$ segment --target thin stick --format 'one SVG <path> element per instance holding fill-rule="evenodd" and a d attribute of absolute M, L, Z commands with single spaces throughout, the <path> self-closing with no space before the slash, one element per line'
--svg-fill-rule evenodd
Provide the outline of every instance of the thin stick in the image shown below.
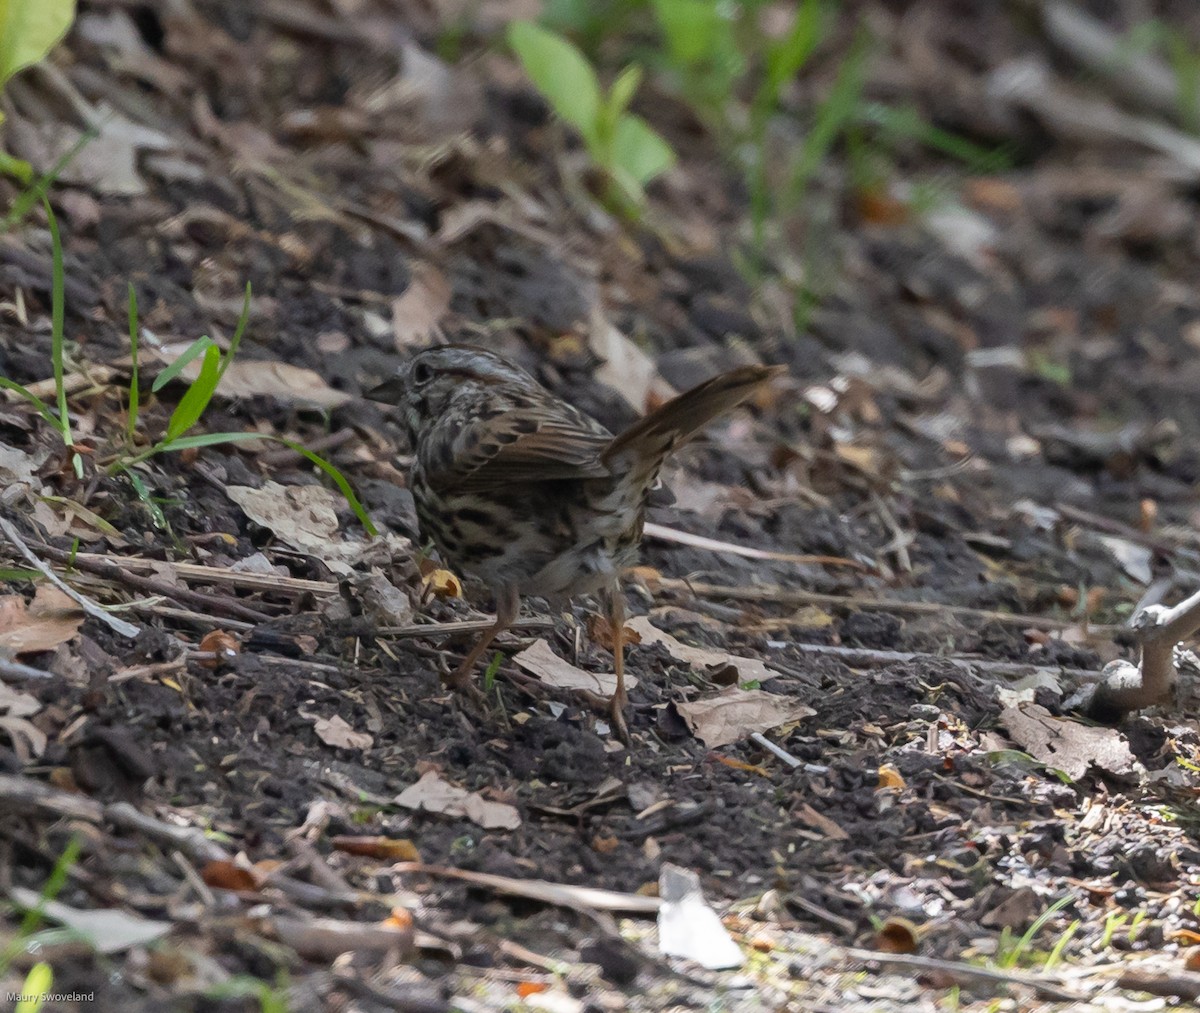
<path fill-rule="evenodd" d="M 870 598 L 826 594 L 779 587 L 750 587 L 708 584 L 676 579 L 662 578 L 653 582 L 653 587 L 665 589 L 699 597 L 771 602 L 783 605 L 829 605 L 864 610 L 919 614 L 947 615 L 1046 630 L 1059 630 L 1077 627 L 1078 623 L 1031 615 L 1007 613 L 934 602 Z M 1091 625 L 1088 630 L 1098 635 L 1110 635 L 1121 627 Z"/>
<path fill-rule="evenodd" d="M 54 677 L 54 673 L 48 672 L 14 661 L 0 658 L 0 681 L 7 682 L 18 682 L 41 679 L 49 679 Z"/>
<path fill-rule="evenodd" d="M 105 623 L 115 632 L 130 639 L 136 638 L 142 631 L 139 627 L 115 616 L 70 587 L 50 569 L 48 565 L 38 558 L 24 541 L 16 529 L 7 519 L 0 517 L 0 529 L 8 539 L 27 561 L 36 568 L 55 586 L 79 605 L 85 613 Z"/>
<path fill-rule="evenodd" d="M 844 951 L 847 958 L 859 962 L 914 968 L 929 971 L 938 971 L 958 980 L 979 980 L 1007 984 L 1017 984 L 1033 989 L 1046 996 L 1063 1002 L 1079 1002 L 1087 997 L 1070 992 L 1043 978 L 1017 971 L 1004 971 L 981 967 L 962 962 L 939 959 L 910 954 L 891 954 L 865 949 L 849 948 Z"/>

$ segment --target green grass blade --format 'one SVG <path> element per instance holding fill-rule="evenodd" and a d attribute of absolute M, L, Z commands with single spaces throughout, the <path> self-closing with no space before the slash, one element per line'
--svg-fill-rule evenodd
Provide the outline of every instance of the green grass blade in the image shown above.
<path fill-rule="evenodd" d="M 865 82 L 866 57 L 870 47 L 870 37 L 864 32 L 860 32 L 840 68 L 830 93 L 818 111 L 815 122 L 802 144 L 800 156 L 793 170 L 788 193 L 789 203 L 794 207 L 802 201 L 810 181 L 845 125 L 851 121 L 860 104 L 862 89 Z"/>
<path fill-rule="evenodd" d="M 131 353 L 131 376 L 127 417 L 127 437 L 132 445 L 135 436 L 139 410 L 140 393 L 139 388 L 138 339 L 139 328 L 137 294 L 131 281 L 128 285 L 128 319 Z"/>
<path fill-rule="evenodd" d="M 18 195 L 8 213 L 0 224 L 0 231 L 8 231 L 16 227 L 36 204 L 45 199 L 45 195 L 61 174 L 85 146 L 98 136 L 99 127 L 94 125 L 87 129 L 71 147 L 56 161 L 54 165 Z"/>
<path fill-rule="evenodd" d="M 223 357 L 220 366 L 217 376 L 217 385 L 231 363 L 238 350 L 249 319 L 251 300 L 251 283 L 247 281 L 245 288 L 243 307 L 230 342 L 230 347 Z"/>
<path fill-rule="evenodd" d="M 181 355 L 174 360 L 161 372 L 156 377 L 151 386 L 152 393 L 157 393 L 167 384 L 176 378 L 189 363 L 206 352 L 208 348 L 215 347 L 215 342 L 207 335 L 203 335 L 188 346 Z"/>
<path fill-rule="evenodd" d="M 198 376 L 189 386 L 171 416 L 164 439 L 164 443 L 169 443 L 186 433 L 202 416 L 215 392 L 219 378 L 221 357 L 219 348 L 214 343 L 205 350 L 204 357 Z"/>
<path fill-rule="evenodd" d="M 58 419 L 49 405 L 25 387 L 6 377 L 0 376 L 0 388 L 13 391 L 32 404 L 49 424 L 56 429 L 61 429 Z"/>
<path fill-rule="evenodd" d="M 42 203 L 47 215 L 52 244 L 52 360 L 58 407 L 58 424 L 65 447 L 73 448 L 73 438 L 71 430 L 64 379 L 65 281 L 64 259 L 60 233 L 55 215 L 48 200 L 43 197 Z M 72 452 L 72 462 L 78 479 L 83 477 L 82 459 L 79 454 Z"/>

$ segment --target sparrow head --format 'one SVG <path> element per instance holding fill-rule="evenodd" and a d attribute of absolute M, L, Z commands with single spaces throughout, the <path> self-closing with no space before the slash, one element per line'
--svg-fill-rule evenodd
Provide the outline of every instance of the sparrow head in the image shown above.
<path fill-rule="evenodd" d="M 411 444 L 415 446 L 424 430 L 440 419 L 455 402 L 475 403 L 488 389 L 513 384 L 523 387 L 537 384 L 527 373 L 490 350 L 470 345 L 446 345 L 422 350 L 402 364 L 391 378 L 365 393 L 365 397 L 398 407 Z"/>

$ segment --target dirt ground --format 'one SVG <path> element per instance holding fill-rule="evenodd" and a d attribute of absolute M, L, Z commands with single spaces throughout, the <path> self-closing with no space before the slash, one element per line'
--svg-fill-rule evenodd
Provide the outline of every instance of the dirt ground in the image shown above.
<path fill-rule="evenodd" d="M 8 86 L 4 147 L 44 168 L 95 118 L 99 133 L 49 191 L 66 247 L 66 333 L 81 481 L 56 434 L 20 399 L 0 405 L 0 506 L 33 556 L 141 631 L 126 637 L 91 615 L 41 650 L 4 650 L 52 677 L 9 681 L 0 716 L 0 885 L 7 894 L 3 991 L 15 994 L 37 959 L 54 967 L 55 1010 L 1153 1010 L 1189 1007 L 1200 994 L 1197 813 L 1200 738 L 1187 666 L 1177 703 L 1103 726 L 1067 712 L 1063 699 L 1112 659 L 1137 657 L 1125 622 L 1145 595 L 1173 602 L 1197 590 L 1200 307 L 1196 172 L 1174 148 L 1082 129 L 1047 99 L 1058 88 L 1130 122 L 1172 127 L 1079 66 L 1049 25 L 1053 3 L 847 3 L 795 94 L 799 110 L 820 100 L 860 22 L 876 37 L 865 93 L 1007 154 L 1005 168 L 981 174 L 912 141 L 896 141 L 877 185 L 855 189 L 843 145 L 835 146 L 810 187 L 811 212 L 780 226 L 759 281 L 739 260 L 748 204 L 738 174 L 679 100 L 649 77 L 635 104 L 680 153 L 638 226 L 609 216 L 590 198 L 585 158 L 497 40 L 519 5 L 97 0 L 45 66 Z M 630 646 L 632 748 L 623 748 L 588 703 L 511 659 L 537 639 L 586 672 L 613 671 L 592 600 L 555 613 L 533 600 L 480 700 L 446 693 L 438 678 L 471 641 L 421 626 L 481 618 L 487 598 L 438 594 L 404 482 L 409 450 L 389 411 L 360 397 L 416 347 L 447 338 L 496 347 L 615 431 L 666 395 L 743 361 L 785 363 L 788 377 L 675 458 L 626 605 L 671 637 Z M 159 435 L 184 388 L 177 380 L 151 395 L 148 378 L 201 333 L 228 342 L 249 281 L 253 290 L 247 335 L 201 429 L 282 435 L 324 455 L 346 475 L 384 538 L 370 541 L 347 503 L 300 454 L 266 440 L 155 456 L 139 469 L 154 509 L 111 464 L 123 430 L 130 364 L 126 287 L 136 288 L 143 334 L 143 430 Z M 51 377 L 50 236 L 40 210 L 0 238 L 0 373 L 27 386 Z M 662 953 L 655 912 L 664 865 L 693 871 L 742 955 L 723 971 Z M 1157 17 L 1200 46 L 1200 20 L 1190 5 L 1131 1 L 1082 5 L 1115 32 Z M 43 628 L 28 561 L 9 537 L 0 629 Z M 694 706 L 740 688 L 770 720 L 720 736 Z M 63 878 L 41 925 L 22 922 L 58 863 Z M 1034 98 L 1011 82 L 1033 65 L 1048 81 Z M 804 273 L 812 312 L 799 313 L 788 271 Z M 52 929 L 106 911 L 82 939 Z M 696 662 L 679 643 L 717 652 Z"/>

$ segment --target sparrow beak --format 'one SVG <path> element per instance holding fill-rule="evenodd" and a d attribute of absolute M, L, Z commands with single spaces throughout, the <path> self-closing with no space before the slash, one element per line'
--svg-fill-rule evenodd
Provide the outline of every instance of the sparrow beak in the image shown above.
<path fill-rule="evenodd" d="M 404 384 L 399 376 L 394 376 L 375 387 L 363 393 L 364 398 L 381 402 L 394 406 L 398 405 L 404 390 Z"/>

